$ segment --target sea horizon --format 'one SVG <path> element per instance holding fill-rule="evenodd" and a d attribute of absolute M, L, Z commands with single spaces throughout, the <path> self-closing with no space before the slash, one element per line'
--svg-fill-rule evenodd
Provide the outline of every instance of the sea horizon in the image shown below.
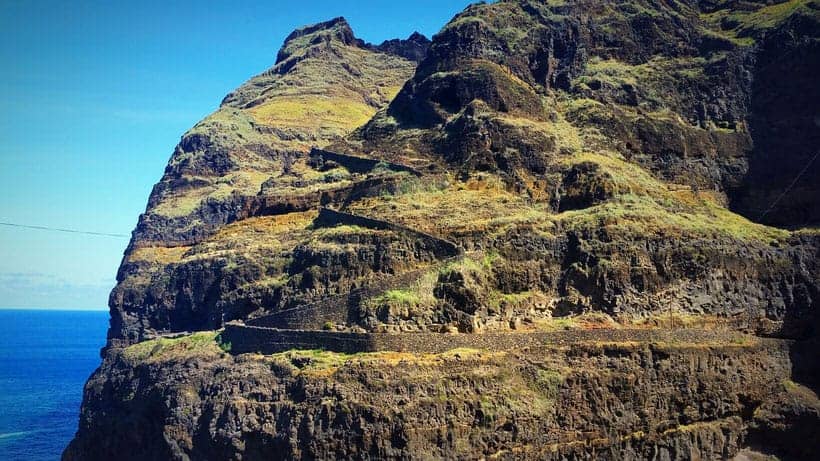
<path fill-rule="evenodd" d="M 108 324 L 108 310 L 98 309 L 0 308 L 0 321 L 7 329 L 7 333 L 0 336 L 0 407 L 4 408 L 0 416 L 0 450 L 4 459 L 42 461 L 59 459 L 62 452 L 73 437 L 77 429 L 84 385 L 89 376 L 101 364 L 100 349 L 104 346 Z"/>

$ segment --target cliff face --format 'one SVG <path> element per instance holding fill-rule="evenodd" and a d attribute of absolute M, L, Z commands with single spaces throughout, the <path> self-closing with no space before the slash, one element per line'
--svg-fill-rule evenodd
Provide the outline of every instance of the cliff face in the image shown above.
<path fill-rule="evenodd" d="M 460 350 L 430 356 L 389 352 L 357 356 L 313 351 L 231 357 L 213 345 L 203 348 L 188 340 L 153 348 L 132 349 L 112 360 L 89 380 L 79 436 L 67 450 L 67 459 L 391 459 L 395 458 L 474 459 L 495 456 L 506 459 L 718 459 L 732 457 L 742 446 L 760 444 L 808 459 L 817 451 L 818 401 L 811 391 L 788 380 L 792 365 L 786 345 L 766 340 L 728 344 L 706 342 L 644 345 L 632 343 L 577 343 L 570 349 L 546 346 L 535 350 L 503 352 Z"/>
<path fill-rule="evenodd" d="M 807 459 L 817 448 L 791 442 L 818 438 L 817 300 L 820 295 L 820 239 L 812 226 L 820 222 L 818 95 L 820 5 L 817 1 L 555 2 L 519 0 L 473 5 L 452 19 L 431 42 L 419 35 L 374 46 L 360 41 L 342 18 L 297 30 L 288 37 L 273 67 L 226 96 L 220 108 L 184 135 L 134 232 L 111 297 L 112 322 L 103 364 L 87 384 L 79 431 L 65 459 L 146 458 L 455 458 L 729 459 L 746 447 Z M 154 335 L 205 331 L 173 340 Z M 318 347 L 340 352 L 277 351 Z"/>
<path fill-rule="evenodd" d="M 508 170 L 519 165 L 541 174 L 550 160 L 531 155 L 513 159 L 502 151 L 498 141 L 477 153 L 477 143 L 482 130 L 496 131 L 504 124 L 485 119 L 488 112 L 538 122 L 565 118 L 585 141 L 581 146 L 556 146 L 555 152 L 574 147 L 600 152 L 609 151 L 641 166 L 663 181 L 721 193 L 733 209 L 753 220 L 799 227 L 817 222 L 819 165 L 813 161 L 819 139 L 815 103 L 819 91 L 811 76 L 818 72 L 818 45 L 817 2 L 805 1 L 771 2 L 680 2 L 673 7 L 644 2 L 578 2 L 504 2 L 467 8 L 437 36 L 428 58 L 386 112 L 401 126 L 412 125 L 428 128 L 443 124 L 430 146 L 449 162 L 460 162 L 469 155 L 471 167 Z M 774 201 L 799 176 L 784 200 Z M 506 136 L 506 143 L 520 143 L 519 137 Z M 378 118 L 369 125 L 374 128 L 382 125 Z"/>
<path fill-rule="evenodd" d="M 356 38 L 346 21 L 341 18 L 293 31 L 278 54 L 275 66 L 255 77 L 224 98 L 220 108 L 182 136 L 159 183 L 154 187 L 145 213 L 140 219 L 117 276 L 118 285 L 111 295 L 112 319 L 109 341 L 127 344 L 144 339 L 146 334 L 173 331 L 190 331 L 220 327 L 224 310 L 228 320 L 241 317 L 248 308 L 236 307 L 240 312 L 221 306 L 230 295 L 264 297 L 279 265 L 275 234 L 261 229 L 250 230 L 249 238 L 256 232 L 255 251 L 245 246 L 237 249 L 239 235 L 216 235 L 227 224 L 251 217 L 265 196 L 276 195 L 297 202 L 302 191 L 317 193 L 347 179 L 348 173 L 340 170 L 321 172 L 307 166 L 307 153 L 312 146 L 322 146 L 361 125 L 393 98 L 415 67 L 414 62 L 391 53 L 415 55 L 424 51 L 427 43 L 417 36 L 385 46 L 387 53 Z M 211 237 L 221 247 L 200 251 L 200 243 Z"/>

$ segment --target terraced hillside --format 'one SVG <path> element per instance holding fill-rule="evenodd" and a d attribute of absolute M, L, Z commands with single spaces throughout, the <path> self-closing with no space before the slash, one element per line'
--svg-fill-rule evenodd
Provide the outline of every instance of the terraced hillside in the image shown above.
<path fill-rule="evenodd" d="M 210 459 L 447 458 L 470 459 L 726 459 L 767 454 L 810 460 L 820 439 L 817 300 L 820 296 L 820 177 L 817 74 L 820 69 L 820 3 L 813 1 L 509 1 L 472 5 L 452 19 L 430 42 L 418 35 L 376 46 L 359 41 L 342 18 L 300 29 L 287 38 L 274 67 L 228 95 L 219 109 L 183 136 L 134 233 L 111 297 L 112 324 L 102 366 L 88 382 L 77 436 L 64 459 Z"/>
<path fill-rule="evenodd" d="M 243 317 L 263 303 L 270 303 L 293 248 L 283 236 L 305 227 L 317 208 L 312 201 L 323 193 L 352 185 L 358 174 L 330 164 L 320 170 L 309 165 L 310 148 L 325 145 L 362 124 L 393 98 L 415 67 L 416 63 L 393 53 L 426 49 L 427 40 L 417 35 L 406 41 L 387 43 L 393 54 L 356 39 L 345 19 L 340 18 L 294 31 L 278 54 L 276 66 L 255 77 L 224 98 L 220 108 L 183 135 L 138 224 L 118 274 L 118 285 L 112 294 L 112 326 L 109 337 L 112 342 L 132 343 L 156 332 L 187 331 L 220 327 L 223 313 L 227 319 Z M 306 213 L 285 215 L 289 210 Z"/>

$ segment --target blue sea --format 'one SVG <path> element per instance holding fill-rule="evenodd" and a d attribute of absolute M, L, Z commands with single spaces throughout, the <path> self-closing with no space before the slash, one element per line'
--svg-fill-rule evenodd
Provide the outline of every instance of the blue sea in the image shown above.
<path fill-rule="evenodd" d="M 100 362 L 99 351 L 104 344 L 108 325 L 108 311 L 0 310 L 0 424 L 0 458 L 7 460 L 58 460 L 64 448 L 73 437 L 77 427 L 84 383 Z"/>

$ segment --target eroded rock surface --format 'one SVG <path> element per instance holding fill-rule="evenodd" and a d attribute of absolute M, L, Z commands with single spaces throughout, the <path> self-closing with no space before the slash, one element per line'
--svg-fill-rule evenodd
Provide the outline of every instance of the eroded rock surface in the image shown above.
<path fill-rule="evenodd" d="M 820 297 L 819 160 L 813 159 L 818 143 L 820 5 L 815 0 L 649 2 L 511 0 L 469 6 L 430 40 L 418 35 L 373 46 L 358 39 L 343 18 L 299 29 L 288 37 L 273 67 L 226 96 L 220 108 L 184 135 L 136 228 L 110 299 L 112 320 L 102 366 L 88 382 L 77 436 L 65 453 L 65 459 L 313 459 L 317 458 L 728 459 L 761 453 L 810 460 L 817 447 L 796 440 L 818 440 L 817 301 Z M 527 332 L 600 329 L 613 332 L 610 339 L 517 347 L 513 340 L 430 355 L 424 348 L 353 355 L 297 351 L 269 355 L 229 353 L 228 337 L 216 334 L 229 321 L 233 332 L 247 327 L 322 330 L 324 335 L 514 335 Z M 672 330 L 697 328 L 713 335 L 709 341 L 623 339 L 625 329 Z M 206 331 L 174 340 L 154 336 Z"/>
<path fill-rule="evenodd" d="M 812 391 L 790 381 L 788 345 L 778 340 L 751 340 L 734 344 L 685 344 L 579 343 L 570 349 L 544 347 L 527 351 L 495 352 L 462 349 L 435 355 L 384 353 L 354 356 L 324 352 L 294 352 L 264 356 L 248 354 L 236 357 L 223 353 L 213 343 L 205 348 L 179 342 L 159 348 L 130 349 L 110 357 L 88 383 L 80 435 L 66 451 L 66 459 L 269 459 L 478 459 L 493 456 L 503 459 L 729 459 L 748 443 L 762 443 L 782 454 L 811 455 L 817 447 L 809 438 L 798 444 L 791 443 L 798 434 L 809 435 L 819 422 L 820 405 Z"/>

